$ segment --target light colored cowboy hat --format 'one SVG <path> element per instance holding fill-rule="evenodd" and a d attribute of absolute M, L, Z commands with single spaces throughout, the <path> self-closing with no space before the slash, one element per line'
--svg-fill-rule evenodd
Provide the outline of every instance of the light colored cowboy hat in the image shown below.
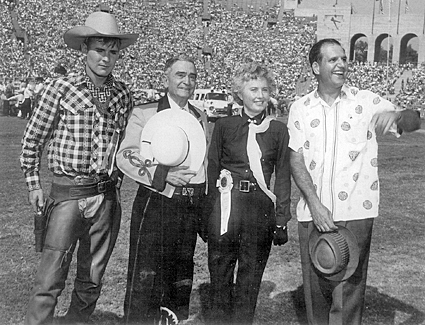
<path fill-rule="evenodd" d="M 81 45 L 87 37 L 106 37 L 117 38 L 121 40 L 121 45 L 120 49 L 124 49 L 130 45 L 134 44 L 138 37 L 138 34 L 119 34 L 118 25 L 114 15 L 104 12 L 98 11 L 89 15 L 85 22 L 85 26 L 77 26 L 70 29 L 64 34 L 64 42 L 71 48 L 77 50 L 81 50 Z"/>
<path fill-rule="evenodd" d="M 309 242 L 309 250 L 311 259 L 314 266 L 320 275 L 329 280 L 336 281 L 343 281 L 348 279 L 355 271 L 358 265 L 359 259 L 359 249 L 357 240 L 353 233 L 345 227 L 338 225 L 338 230 L 326 233 L 320 233 L 313 224 L 313 229 L 310 235 Z"/>
<path fill-rule="evenodd" d="M 194 171 L 198 171 L 202 165 L 204 161 L 206 150 L 206 141 L 204 132 L 202 127 L 198 120 L 192 115 L 186 111 L 175 109 L 165 109 L 155 114 L 146 124 L 142 132 L 140 142 L 140 155 L 145 159 L 151 160 L 153 164 L 157 163 L 168 166 L 183 166 Z"/>

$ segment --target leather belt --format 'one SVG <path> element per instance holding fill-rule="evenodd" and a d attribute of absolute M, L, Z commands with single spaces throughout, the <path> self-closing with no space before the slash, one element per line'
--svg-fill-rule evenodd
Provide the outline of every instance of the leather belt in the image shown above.
<path fill-rule="evenodd" d="M 110 178 L 106 175 L 100 175 L 92 177 L 81 176 L 73 177 L 63 176 L 59 176 L 55 175 L 53 179 L 51 190 L 51 196 L 56 199 L 63 200 L 68 200 L 85 198 L 97 195 L 99 194 L 111 192 L 115 187 L 116 181 Z"/>
<path fill-rule="evenodd" d="M 175 190 L 173 194 L 173 198 L 176 197 L 192 197 L 197 198 L 202 197 L 205 193 L 206 187 L 205 183 L 201 183 L 203 184 L 188 184 L 184 186 L 175 187 Z"/>
<path fill-rule="evenodd" d="M 239 192 L 247 193 L 255 191 L 260 188 L 259 187 L 258 184 L 250 181 L 248 180 L 240 180 L 235 182 L 234 181 L 233 188 L 235 189 L 241 191 Z"/>

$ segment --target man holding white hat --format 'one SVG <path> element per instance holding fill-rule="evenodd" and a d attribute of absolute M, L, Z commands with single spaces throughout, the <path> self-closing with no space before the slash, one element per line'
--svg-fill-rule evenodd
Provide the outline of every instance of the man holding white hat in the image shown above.
<path fill-rule="evenodd" d="M 64 288 L 73 253 L 78 243 L 77 272 L 69 310 L 61 323 L 72 324 L 86 323 L 94 310 L 102 287 L 101 280 L 114 246 L 119 230 L 121 214 L 118 170 L 114 163 L 115 154 L 133 104 L 131 93 L 127 86 L 113 77 L 112 72 L 119 57 L 119 52 L 136 41 L 138 34 L 120 34 L 114 15 L 103 12 L 94 12 L 87 18 L 85 25 L 72 28 L 65 33 L 64 40 L 68 47 L 85 53 L 85 70 L 78 75 L 58 78 L 48 84 L 28 124 L 22 141 L 21 164 L 29 191 L 29 199 L 34 211 L 44 215 L 42 219 L 42 254 L 26 316 L 25 324 L 52 324 L 57 299 Z M 40 159 L 45 145 L 48 145 L 48 167 L 54 176 L 50 194 L 45 202 L 40 180 Z"/>
<path fill-rule="evenodd" d="M 157 102 L 135 107 L 130 117 L 123 141 L 117 154 L 117 164 L 124 174 L 141 183 L 134 202 L 131 220 L 129 266 L 124 310 L 126 321 L 147 324 L 175 324 L 188 318 L 194 267 L 193 257 L 198 233 L 202 225 L 201 219 L 203 202 L 206 191 L 206 141 L 207 122 L 205 114 L 187 102 L 195 90 L 197 73 L 193 60 L 183 54 L 167 61 L 165 65 L 165 85 L 168 90 L 166 95 Z"/>

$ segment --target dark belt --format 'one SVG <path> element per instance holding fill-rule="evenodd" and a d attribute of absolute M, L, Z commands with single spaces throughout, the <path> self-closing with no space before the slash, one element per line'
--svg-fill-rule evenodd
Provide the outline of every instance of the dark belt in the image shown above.
<path fill-rule="evenodd" d="M 105 193 L 111 192 L 115 187 L 116 181 L 111 179 L 106 175 L 97 176 L 93 177 L 82 177 L 78 176 L 74 178 L 65 176 L 58 176 L 54 175 L 51 191 L 51 196 L 56 199 L 64 200 L 69 199 L 78 199 L 90 197 L 100 194 Z"/>
<path fill-rule="evenodd" d="M 250 181 L 248 180 L 238 180 L 240 181 L 235 181 L 233 184 L 233 188 L 240 191 L 240 192 L 247 193 L 255 191 L 260 188 L 259 187 L 258 184 Z"/>
<path fill-rule="evenodd" d="M 187 184 L 186 186 L 182 186 L 176 187 L 174 192 L 173 194 L 173 198 L 177 198 L 188 197 L 197 198 L 202 197 L 205 193 L 206 187 L 205 183 L 201 183 L 203 184 Z"/>

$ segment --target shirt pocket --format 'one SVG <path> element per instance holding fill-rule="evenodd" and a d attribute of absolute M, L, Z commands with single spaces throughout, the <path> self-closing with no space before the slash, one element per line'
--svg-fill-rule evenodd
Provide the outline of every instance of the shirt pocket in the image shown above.
<path fill-rule="evenodd" d="M 87 130 L 84 128 L 92 123 L 85 123 L 89 120 L 93 119 L 92 113 L 89 109 L 83 102 L 71 101 L 63 102 L 62 101 L 61 105 L 63 120 L 65 127 L 66 131 L 71 138 L 72 139 L 76 139 L 81 137 Z"/>
<path fill-rule="evenodd" d="M 368 124 L 366 116 L 363 114 L 357 114 L 347 113 L 344 117 L 340 127 L 345 139 L 348 143 L 355 144 L 361 144 L 367 142 L 368 136 Z"/>
<path fill-rule="evenodd" d="M 84 111 L 86 106 L 83 101 L 79 101 L 75 99 L 69 99 L 61 102 L 61 106 L 64 112 L 64 114 L 69 115 L 75 115 L 84 114 Z"/>

